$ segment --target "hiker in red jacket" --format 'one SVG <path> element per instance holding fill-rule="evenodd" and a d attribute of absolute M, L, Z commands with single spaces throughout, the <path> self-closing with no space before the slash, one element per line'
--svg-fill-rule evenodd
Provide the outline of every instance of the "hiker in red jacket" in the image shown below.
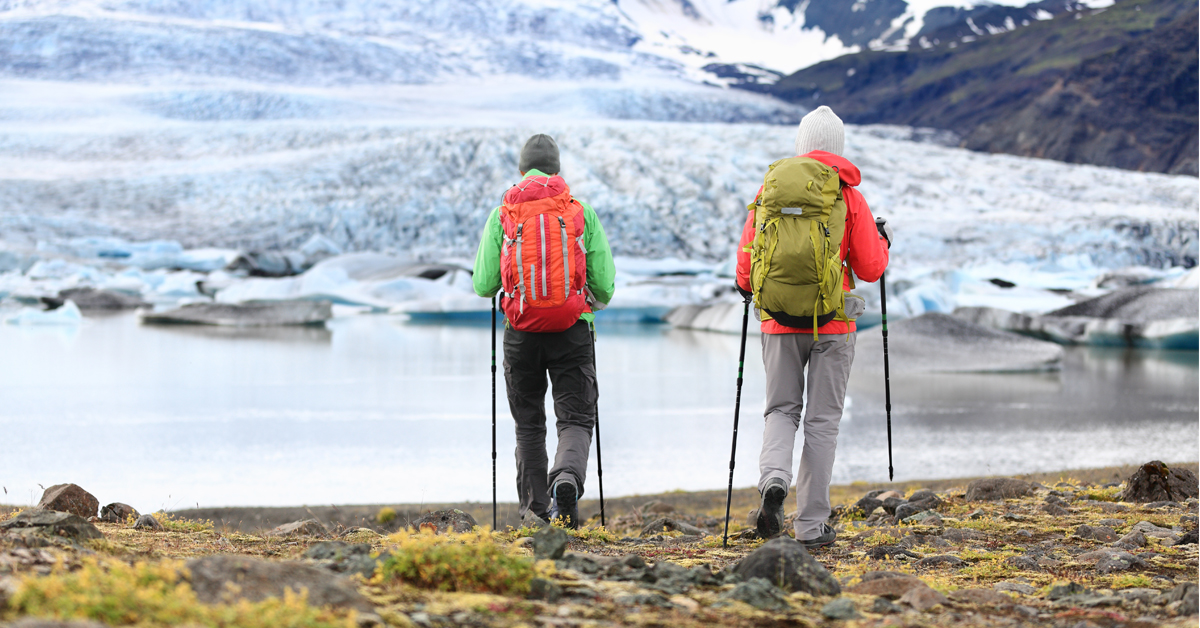
<path fill-rule="evenodd" d="M 786 326 L 756 307 L 761 322 L 763 359 L 766 373 L 766 398 L 764 439 L 760 457 L 760 505 L 756 528 L 765 539 L 783 533 L 783 504 L 792 481 L 793 452 L 797 430 L 803 425 L 803 447 L 796 482 L 797 514 L 794 521 L 795 538 L 810 548 L 832 545 L 837 534 L 826 522 L 831 512 L 828 489 L 835 457 L 836 442 L 855 345 L 855 317 L 861 313 L 866 302 L 849 292 L 854 285 L 849 272 L 843 269 L 844 311 L 828 322 L 818 321 L 816 330 L 808 322 L 786 317 L 791 324 L 807 324 L 807 328 Z M 865 200 L 855 188 L 862 179 L 857 167 L 843 157 L 844 133 L 842 121 L 825 105 L 806 115 L 800 123 L 795 142 L 797 156 L 810 158 L 835 170 L 840 181 L 839 203 L 845 201 L 844 229 L 840 246 L 840 259 L 860 281 L 875 282 L 882 276 L 887 264 L 892 232 L 883 219 L 874 219 Z M 748 213 L 737 254 L 737 288 L 748 297 L 752 291 L 752 244 L 756 236 L 755 211 Z M 761 187 L 755 205 L 763 198 Z M 803 403 L 806 386 L 808 405 Z"/>

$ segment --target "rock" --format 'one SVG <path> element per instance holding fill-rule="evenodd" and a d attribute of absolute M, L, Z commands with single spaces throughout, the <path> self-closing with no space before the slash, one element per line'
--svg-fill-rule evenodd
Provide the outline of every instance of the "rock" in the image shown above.
<path fill-rule="evenodd" d="M 1131 588 L 1117 591 L 1115 594 L 1126 600 L 1133 601 L 1137 601 L 1147 606 L 1152 605 L 1155 600 L 1159 597 L 1160 593 L 1157 589 L 1143 588 Z"/>
<path fill-rule="evenodd" d="M 785 611 L 790 608 L 782 591 L 768 580 L 760 577 L 753 577 L 748 580 L 737 584 L 735 588 L 720 595 L 718 599 L 741 601 L 761 610 L 777 612 Z M 774 540 L 781 540 L 785 537 L 778 537 Z"/>
<path fill-rule="evenodd" d="M 887 514 L 894 516 L 898 507 L 908 502 L 901 497 L 897 496 L 887 498 L 881 502 L 881 505 Z"/>
<path fill-rule="evenodd" d="M 336 573 L 353 574 L 360 574 L 365 578 L 370 578 L 374 573 L 380 562 L 386 560 L 391 554 L 386 552 L 377 557 L 371 557 L 371 545 L 365 543 L 353 544 L 342 541 L 322 541 L 312 545 L 304 552 L 303 557 L 324 562 L 322 566 Z"/>
<path fill-rule="evenodd" d="M 1075 582 L 1070 582 L 1063 585 L 1056 585 L 1051 587 L 1046 596 L 1046 598 L 1053 601 L 1070 596 L 1084 594 L 1088 592 L 1084 586 Z"/>
<path fill-rule="evenodd" d="M 112 503 L 100 509 L 100 520 L 105 522 L 114 523 L 122 523 L 131 518 L 136 519 L 140 517 L 140 513 L 131 506 L 123 503 Z"/>
<path fill-rule="evenodd" d="M 986 589 L 978 588 L 976 589 L 962 589 L 950 593 L 949 597 L 955 601 L 960 602 L 990 606 L 998 606 L 1011 604 L 1013 599 L 1004 594 L 992 589 Z"/>
<path fill-rule="evenodd" d="M 1192 529 L 1183 534 L 1173 545 L 1177 546 L 1182 545 L 1191 544 L 1195 545 L 1198 541 L 1198 536 L 1197 529 Z"/>
<path fill-rule="evenodd" d="M 22 512 L 10 519 L 0 523 L 0 530 L 7 532 L 32 533 L 51 539 L 59 538 L 75 542 L 104 538 L 102 533 L 93 525 L 76 514 L 49 510 L 30 509 Z"/>
<path fill-rule="evenodd" d="M 863 497 L 855 503 L 852 509 L 857 511 L 864 517 L 868 516 L 878 508 L 882 506 L 882 501 L 874 498 L 875 497 Z"/>
<path fill-rule="evenodd" d="M 1110 528 L 1102 526 L 1098 526 L 1094 527 L 1086 525 L 1080 525 L 1074 533 L 1074 536 L 1085 539 L 1095 540 L 1104 543 L 1111 543 L 1117 541 L 1119 537 L 1115 531 Z"/>
<path fill-rule="evenodd" d="M 890 575 L 883 577 L 875 577 L 868 579 L 867 573 L 863 577 L 863 581 L 846 589 L 846 592 L 861 595 L 872 595 L 892 599 L 898 599 L 914 587 L 928 586 L 917 577 L 906 574 L 901 574 L 890 572 L 867 572 L 870 573 L 881 573 Z"/>
<path fill-rule="evenodd" d="M 910 504 L 906 504 L 897 509 L 897 520 L 902 523 L 917 524 L 940 527 L 945 524 L 941 517 L 935 512 L 931 510 L 923 510 L 912 515 L 901 517 L 902 513 Z"/>
<path fill-rule="evenodd" d="M 1160 461 L 1152 461 L 1139 468 L 1126 482 L 1126 487 L 1118 496 L 1119 501 L 1142 503 L 1161 501 L 1182 501 L 1188 498 L 1200 498 L 1200 488 L 1196 474 L 1186 468 L 1169 468 Z"/>
<path fill-rule="evenodd" d="M 325 526 L 315 519 L 307 519 L 280 525 L 267 532 L 264 536 L 271 537 L 319 536 L 324 536 L 328 535 L 328 531 Z"/>
<path fill-rule="evenodd" d="M 545 559 L 556 560 L 563 557 L 564 552 L 569 542 L 569 537 L 563 529 L 553 526 L 549 526 L 538 531 L 533 537 L 533 543 L 535 558 L 539 560 Z"/>
<path fill-rule="evenodd" d="M 824 617 L 835 620 L 847 620 L 860 618 L 861 616 L 857 611 L 852 600 L 844 597 L 837 597 L 823 606 L 820 612 Z"/>
<path fill-rule="evenodd" d="M 927 509 L 923 507 L 923 504 L 907 502 L 897 506 L 894 511 L 894 517 L 899 521 L 903 521 L 919 513 L 925 512 Z"/>
<path fill-rule="evenodd" d="M 555 560 L 556 568 L 561 571 L 572 570 L 584 575 L 595 575 L 601 571 L 601 563 L 594 556 L 582 553 L 572 552 L 565 552 L 561 558 Z M 644 578 L 646 570 L 627 570 L 622 572 L 619 565 L 618 570 L 614 571 L 611 579 L 620 580 L 641 580 L 652 581 L 652 578 Z"/>
<path fill-rule="evenodd" d="M 993 501 L 1023 497 L 1032 495 L 1035 487 L 1029 482 L 1013 478 L 987 478 L 974 481 L 970 483 L 965 497 L 965 501 Z"/>
<path fill-rule="evenodd" d="M 95 497 L 77 485 L 73 484 L 59 484 L 46 489 L 36 508 L 61 512 L 68 512 L 85 519 L 98 515 L 99 502 Z"/>
<path fill-rule="evenodd" d="M 948 602 L 947 598 L 935 590 L 927 586 L 910 588 L 899 600 L 900 604 L 909 606 L 920 612 L 928 610 L 938 605 L 947 604 Z"/>
<path fill-rule="evenodd" d="M 1110 502 L 1093 500 L 1081 500 L 1078 505 L 1099 510 L 1105 513 L 1117 513 L 1129 511 L 1129 506 L 1122 504 Z"/>
<path fill-rule="evenodd" d="M 322 325 L 333 317 L 330 301 L 287 300 L 283 301 L 241 303 L 191 303 L 172 310 L 160 312 L 143 311 L 140 318 L 143 324 L 176 324 L 239 327 L 295 326 Z"/>
<path fill-rule="evenodd" d="M 225 603 L 241 599 L 256 602 L 271 597 L 282 598 L 287 589 L 297 592 L 307 590 L 307 604 L 316 607 L 327 605 L 367 612 L 373 611 L 373 606 L 360 594 L 350 580 L 314 566 L 294 561 L 268 561 L 244 556 L 214 555 L 188 561 L 183 575 L 195 592 L 198 600 L 207 604 Z"/>
<path fill-rule="evenodd" d="M 156 518 L 148 514 L 139 517 L 135 523 L 134 529 L 161 531 L 165 529 Z"/>
<path fill-rule="evenodd" d="M 1110 607 L 1121 607 L 1124 603 L 1124 599 L 1120 597 L 1112 595 L 1104 595 L 1093 593 L 1087 593 L 1076 595 L 1068 596 L 1055 601 L 1054 606 L 1060 608 L 1087 608 Z"/>
<path fill-rule="evenodd" d="M 877 560 L 892 559 L 898 559 L 902 557 L 918 559 L 922 557 L 898 545 L 894 546 L 881 545 L 872 548 L 867 551 L 867 557 Z"/>
<path fill-rule="evenodd" d="M 1146 537 L 1141 530 L 1133 530 L 1118 540 L 1116 544 L 1132 548 L 1137 548 L 1144 547 L 1147 542 Z"/>
<path fill-rule="evenodd" d="M 646 513 L 663 514 L 675 512 L 675 508 L 669 504 L 658 501 L 652 501 L 645 504 L 641 507 L 641 512 Z"/>
<path fill-rule="evenodd" d="M 614 596 L 613 600 L 616 604 L 626 606 L 633 606 L 637 605 L 654 606 L 668 608 L 672 606 L 668 598 L 658 593 L 627 593 Z"/>
<path fill-rule="evenodd" d="M 1142 560 L 1128 552 L 1111 548 L 1105 548 L 1077 556 L 1077 560 L 1087 563 L 1094 563 L 1097 571 L 1102 574 L 1127 570 L 1136 565 L 1142 564 Z"/>
<path fill-rule="evenodd" d="M 1034 587 L 1027 584 L 1016 582 L 999 582 L 993 585 L 994 590 L 1001 591 L 1014 592 L 1023 595 L 1033 595 L 1038 590 Z"/>
<path fill-rule="evenodd" d="M 922 558 L 916 562 L 916 567 L 935 567 L 942 566 L 957 567 L 962 566 L 966 562 L 956 557 L 949 555 L 935 555 Z"/>
<path fill-rule="evenodd" d="M 149 306 L 141 298 L 114 291 L 97 289 L 89 287 L 65 289 L 58 293 L 58 298 L 64 301 L 69 300 L 74 302 L 79 309 L 86 311 L 96 311 L 134 309 Z"/>
<path fill-rule="evenodd" d="M 641 536 L 645 537 L 660 534 L 664 531 L 677 531 L 690 536 L 706 536 L 708 532 L 697 527 L 666 517 L 661 517 L 644 526 L 641 532 Z"/>
<path fill-rule="evenodd" d="M 1043 512 L 1052 516 L 1057 516 L 1059 517 L 1068 515 L 1069 511 L 1065 507 L 1051 503 L 1046 503 L 1041 505 L 1039 509 Z"/>
<path fill-rule="evenodd" d="M 432 530 L 436 533 L 440 534 L 448 532 L 461 533 L 471 532 L 478 525 L 473 516 L 459 509 L 447 509 L 428 513 L 411 523 L 411 527 L 420 530 Z"/>
<path fill-rule="evenodd" d="M 873 602 L 871 609 L 871 613 L 882 614 L 894 614 L 903 612 L 903 608 L 893 603 L 886 598 L 882 597 L 877 597 Z"/>
<path fill-rule="evenodd" d="M 946 528 L 941 535 L 943 539 L 954 542 L 962 542 L 970 540 L 987 540 L 988 536 L 982 532 L 968 528 Z"/>
<path fill-rule="evenodd" d="M 1140 532 L 1146 536 L 1161 539 L 1174 539 L 1178 536 L 1174 531 L 1169 529 L 1160 527 L 1148 521 L 1142 521 L 1132 526 L 1131 531 Z"/>
<path fill-rule="evenodd" d="M 766 578 L 768 582 L 775 582 L 781 589 L 791 592 L 803 591 L 815 595 L 837 595 L 841 593 L 841 588 L 837 581 L 821 564 L 811 557 L 802 544 L 789 537 L 781 536 L 767 542 L 740 561 L 733 570 L 745 581 L 755 578 Z"/>
<path fill-rule="evenodd" d="M 1187 582 L 1178 585 L 1165 594 L 1167 605 L 1180 604 L 1174 610 L 1176 615 L 1181 616 L 1197 615 L 1198 611 L 1198 595 L 1200 595 L 1200 589 L 1198 589 L 1197 583 Z"/>
<path fill-rule="evenodd" d="M 563 588 L 558 584 L 551 580 L 543 578 L 533 578 L 530 582 L 530 591 L 528 595 L 528 599 L 543 600 L 552 603 L 556 602 L 563 596 Z"/>
<path fill-rule="evenodd" d="M 1003 563 L 1024 571 L 1034 571 L 1038 569 L 1039 565 L 1037 560 L 1028 556 L 1020 555 L 1022 556 L 1012 556 L 1005 559 Z"/>
<path fill-rule="evenodd" d="M 873 491 L 867 495 L 883 502 L 890 498 L 903 499 L 903 495 L 897 491 L 893 490 L 883 490 L 881 491 Z"/>

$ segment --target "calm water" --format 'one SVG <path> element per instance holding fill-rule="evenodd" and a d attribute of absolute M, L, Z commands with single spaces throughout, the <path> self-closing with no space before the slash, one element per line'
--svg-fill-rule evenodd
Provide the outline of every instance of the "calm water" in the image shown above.
<path fill-rule="evenodd" d="M 291 329 L 244 332 L 204 328 L 139 326 L 132 314 L 88 319 L 79 328 L 0 327 L 0 483 L 7 491 L 0 502 L 26 504 L 38 500 L 43 486 L 64 482 L 80 483 L 103 502 L 125 501 L 142 510 L 199 506 L 417 502 L 491 499 L 489 333 L 486 327 L 418 325 L 379 315 L 336 319 L 327 330 Z M 892 364 L 894 463 L 898 480 L 1026 472 L 1162 460 L 1195 461 L 1198 441 L 1198 354 L 1074 349 L 1060 374 L 905 376 L 902 364 Z M 598 345 L 606 495 L 721 488 L 727 481 L 738 337 L 644 325 L 601 327 Z M 888 475 L 882 380 L 864 370 L 851 376 L 851 401 L 841 431 L 834 481 L 883 480 Z M 747 348 L 747 369 L 735 484 L 756 484 L 764 394 L 758 340 L 752 337 Z M 499 385 L 500 499 L 515 501 L 512 427 L 501 381 Z M 594 456 L 586 493 L 595 497 Z"/>

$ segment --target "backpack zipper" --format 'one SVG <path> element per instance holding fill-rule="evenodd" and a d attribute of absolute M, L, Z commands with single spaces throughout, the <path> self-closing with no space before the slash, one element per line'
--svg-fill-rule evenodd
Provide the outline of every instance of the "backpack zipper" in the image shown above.
<path fill-rule="evenodd" d="M 541 250 L 540 258 L 542 274 L 542 297 L 548 297 L 548 286 L 546 266 L 546 242 L 545 213 L 539 216 L 541 240 L 540 238 Z"/>
<path fill-rule="evenodd" d="M 558 220 L 560 224 L 560 230 L 561 234 L 560 239 L 562 247 L 564 274 L 564 299 L 569 298 L 570 284 L 570 276 L 568 252 L 567 235 L 564 219 L 559 215 Z"/>

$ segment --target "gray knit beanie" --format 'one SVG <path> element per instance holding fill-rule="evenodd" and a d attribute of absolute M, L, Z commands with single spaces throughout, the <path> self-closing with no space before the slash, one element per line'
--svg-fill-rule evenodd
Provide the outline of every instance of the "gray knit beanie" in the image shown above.
<path fill-rule="evenodd" d="M 530 137 L 522 149 L 519 160 L 519 171 L 525 173 L 535 169 L 549 175 L 558 174 L 560 169 L 559 149 L 553 138 L 545 134 L 538 134 Z"/>
<path fill-rule="evenodd" d="M 842 120 L 827 106 L 820 106 L 803 117 L 798 128 L 795 143 L 796 155 L 803 155 L 815 150 L 820 150 L 841 156 L 844 149 L 844 129 Z"/>

